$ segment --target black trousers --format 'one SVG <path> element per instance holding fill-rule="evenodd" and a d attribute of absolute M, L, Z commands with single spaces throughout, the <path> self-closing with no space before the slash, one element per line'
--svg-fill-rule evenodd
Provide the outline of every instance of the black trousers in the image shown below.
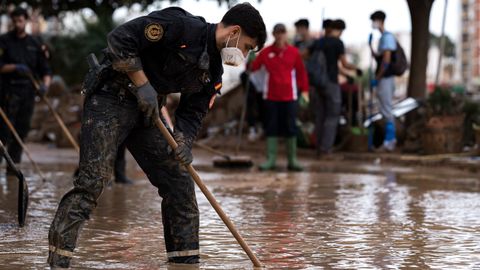
<path fill-rule="evenodd" d="M 267 137 L 286 137 L 288 138 L 297 136 L 296 116 L 297 117 L 298 106 L 297 101 L 276 101 L 264 100 L 265 116 L 265 132 Z"/>
<path fill-rule="evenodd" d="M 119 181 L 127 179 L 126 178 L 126 147 L 125 143 L 124 143 L 120 145 L 118 150 L 117 151 L 117 155 L 115 160 L 114 169 L 114 175 L 115 181 Z"/>
<path fill-rule="evenodd" d="M 79 174 L 73 181 L 75 187 L 63 196 L 49 231 L 49 263 L 53 266 L 68 267 L 72 255 L 75 247 L 80 229 L 84 223 L 89 218 L 91 211 L 97 206 L 97 201 L 113 172 L 113 167 L 119 146 L 124 143 L 151 182 L 158 190 L 159 195 L 163 198 L 162 203 L 162 216 L 167 254 L 169 260 L 179 262 L 177 259 L 198 260 L 199 250 L 198 232 L 199 228 L 199 214 L 195 194 L 194 183 L 187 171 L 180 167 L 166 141 L 158 129 L 152 125 L 146 127 L 143 115 L 139 110 L 135 99 L 121 99 L 114 89 L 105 88 L 86 100 L 82 122 Z"/>
<path fill-rule="evenodd" d="M 258 92 L 254 84 L 250 81 L 248 81 L 249 85 L 248 84 L 247 104 L 246 118 L 249 127 L 255 127 L 258 121 L 261 123 L 263 128 L 264 117 L 263 98 L 263 93 Z M 245 89 L 247 88 L 246 86 L 248 77 L 245 72 L 240 75 L 243 87 Z"/>
<path fill-rule="evenodd" d="M 1 105 L 21 139 L 24 140 L 30 130 L 31 120 L 33 113 L 35 102 L 35 93 L 32 85 L 27 83 L 17 84 L 11 84 L 5 83 L 2 92 L 2 98 Z M 7 146 L 8 152 L 15 163 L 21 163 L 22 149 L 20 145 L 11 133 L 3 119 L 0 118 L 0 138 L 5 145 Z"/>

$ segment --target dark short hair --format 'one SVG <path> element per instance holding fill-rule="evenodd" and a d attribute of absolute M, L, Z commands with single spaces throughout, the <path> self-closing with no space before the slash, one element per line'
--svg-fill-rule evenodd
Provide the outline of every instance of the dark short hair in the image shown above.
<path fill-rule="evenodd" d="M 322 25 L 323 29 L 330 28 L 332 27 L 332 22 L 334 22 L 330 19 L 324 19 Z"/>
<path fill-rule="evenodd" d="M 309 23 L 308 19 L 299 19 L 299 20 L 295 22 L 294 26 L 297 27 L 304 27 L 308 29 L 309 27 Z"/>
<path fill-rule="evenodd" d="M 375 11 L 372 15 L 371 13 L 370 19 L 373 21 L 377 20 L 384 21 L 385 21 L 386 17 L 386 15 L 383 11 L 377 10 L 379 11 Z"/>
<path fill-rule="evenodd" d="M 331 28 L 335 29 L 336 30 L 344 30 L 346 29 L 346 25 L 344 21 L 340 19 L 337 19 L 332 22 Z"/>
<path fill-rule="evenodd" d="M 246 34 L 248 36 L 256 40 L 259 51 L 264 45 L 267 37 L 266 28 L 263 19 L 257 9 L 256 9 L 249 3 L 242 3 L 236 5 L 229 10 L 227 12 L 224 16 L 221 21 L 225 26 L 239 25 Z"/>
<path fill-rule="evenodd" d="M 276 24 L 275 24 L 273 28 L 273 33 L 285 33 L 286 31 L 286 26 L 284 24 L 280 23 Z"/>
<path fill-rule="evenodd" d="M 11 19 L 12 18 L 17 17 L 24 16 L 25 19 L 27 19 L 29 18 L 27 10 L 23 8 L 19 7 L 15 8 L 10 14 Z"/>

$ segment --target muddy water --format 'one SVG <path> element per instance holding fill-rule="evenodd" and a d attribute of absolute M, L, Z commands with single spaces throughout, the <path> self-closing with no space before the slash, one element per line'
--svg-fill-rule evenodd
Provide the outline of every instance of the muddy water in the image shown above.
<path fill-rule="evenodd" d="M 480 189 L 477 178 L 467 179 L 460 185 L 436 181 L 433 175 L 430 182 L 413 173 L 407 175 L 382 169 L 373 174 L 361 173 L 324 172 L 291 174 L 251 173 L 224 171 L 220 173 L 206 172 L 200 174 L 264 265 L 272 269 L 480 269 Z M 133 186 L 111 186 L 104 193 L 93 217 L 83 229 L 72 267 L 76 269 L 197 269 L 193 267 L 182 268 L 166 264 L 159 199 L 156 192 L 146 180 L 138 179 Z M 60 196 L 69 188 L 71 172 L 58 171 L 47 176 L 51 181 L 41 184 L 36 178 L 28 177 L 32 193 L 26 228 L 18 228 L 16 224 L 16 184 L 0 177 L 0 269 L 46 269 L 47 243 L 47 232 Z M 202 194 L 197 192 L 201 215 L 201 226 L 200 230 L 202 262 L 197 268 L 204 269 L 252 269 L 251 264 Z"/>

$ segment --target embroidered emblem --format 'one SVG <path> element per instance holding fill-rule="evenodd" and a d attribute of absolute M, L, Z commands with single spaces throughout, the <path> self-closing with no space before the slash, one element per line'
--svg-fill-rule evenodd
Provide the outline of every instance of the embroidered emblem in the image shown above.
<path fill-rule="evenodd" d="M 160 24 L 156 23 L 149 23 L 145 28 L 145 37 L 150 41 L 155 42 L 160 40 L 163 36 L 164 32 L 163 28 Z"/>

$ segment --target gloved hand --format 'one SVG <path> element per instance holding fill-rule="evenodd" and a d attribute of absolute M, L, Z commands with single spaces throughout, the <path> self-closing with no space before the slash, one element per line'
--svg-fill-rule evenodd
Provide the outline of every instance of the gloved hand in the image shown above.
<path fill-rule="evenodd" d="M 191 147 L 182 132 L 178 131 L 174 133 L 174 138 L 178 145 L 178 146 L 175 150 L 175 154 L 176 160 L 177 160 L 183 165 L 187 165 L 191 164 L 193 160 L 193 156 L 191 152 Z"/>
<path fill-rule="evenodd" d="M 357 68 L 356 71 L 356 75 L 357 77 L 361 77 L 363 75 L 363 71 L 361 69 Z"/>
<path fill-rule="evenodd" d="M 139 107 L 142 112 L 144 112 L 146 118 L 150 123 L 154 119 L 159 118 L 159 107 L 157 98 L 158 94 L 150 83 L 149 81 L 143 85 L 132 90 L 133 94 L 136 96 Z"/>
<path fill-rule="evenodd" d="M 309 103 L 309 92 L 301 92 L 301 94 L 298 101 L 299 102 L 299 106 L 302 108 L 307 108 Z"/>
<path fill-rule="evenodd" d="M 46 92 L 47 94 L 48 89 L 46 85 L 42 83 L 43 84 L 40 84 L 38 91 L 39 96 L 45 96 Z"/>
<path fill-rule="evenodd" d="M 371 87 L 377 87 L 378 85 L 378 81 L 375 79 L 371 80 L 370 83 Z"/>
<path fill-rule="evenodd" d="M 27 74 L 31 72 L 29 67 L 27 65 L 23 64 L 15 64 L 15 71 L 20 74 Z"/>

